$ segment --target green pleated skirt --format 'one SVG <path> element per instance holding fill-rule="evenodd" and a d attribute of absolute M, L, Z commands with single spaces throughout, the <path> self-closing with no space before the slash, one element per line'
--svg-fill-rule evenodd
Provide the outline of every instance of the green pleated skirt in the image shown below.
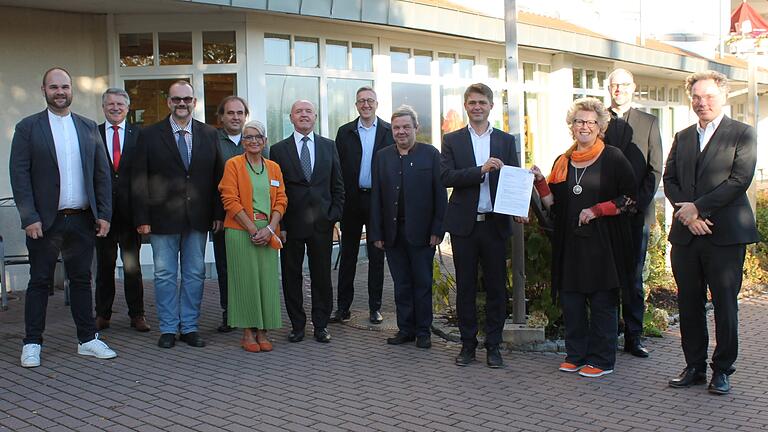
<path fill-rule="evenodd" d="M 247 231 L 232 229 L 225 229 L 225 239 L 228 267 L 228 322 L 230 326 L 241 328 L 276 329 L 282 326 L 280 303 L 280 285 L 278 275 L 278 251 L 267 246 L 253 246 Z M 256 221 L 257 227 L 261 228 L 266 225 L 266 221 Z"/>

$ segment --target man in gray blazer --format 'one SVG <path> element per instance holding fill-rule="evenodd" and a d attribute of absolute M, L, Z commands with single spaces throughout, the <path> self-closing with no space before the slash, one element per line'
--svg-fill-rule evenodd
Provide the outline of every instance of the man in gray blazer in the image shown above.
<path fill-rule="evenodd" d="M 745 245 L 759 240 L 754 217 L 746 192 L 753 179 L 756 163 L 756 134 L 754 128 L 725 116 L 723 109 L 728 93 L 727 77 L 719 72 L 707 71 L 690 75 L 686 81 L 686 90 L 691 99 L 691 107 L 698 117 L 697 123 L 677 133 L 668 157 L 663 179 L 665 195 L 676 209 L 670 232 L 672 270 L 677 284 L 682 348 L 687 366 L 679 376 L 669 381 L 671 387 L 685 387 L 706 383 L 706 365 L 709 340 L 705 308 L 708 286 L 714 307 L 716 342 L 711 364 L 713 375 L 708 389 L 710 393 L 722 395 L 730 391 L 729 377 L 735 370 L 733 366 L 738 355 L 738 308 L 737 297 L 741 287 Z"/>
<path fill-rule="evenodd" d="M 72 82 L 70 74 L 62 68 L 56 67 L 45 72 L 41 89 L 47 103 L 47 109 L 24 119 L 17 124 L 12 142 L 9 169 L 13 194 L 27 238 L 30 266 L 30 278 L 25 299 L 25 334 L 21 360 L 22 367 L 39 367 L 48 298 L 57 259 L 61 253 L 70 286 L 71 311 L 77 330 L 78 354 L 107 359 L 116 357 L 116 353 L 98 339 L 93 314 L 90 270 L 96 237 L 105 237 L 109 231 L 112 212 L 111 183 L 104 145 L 94 121 L 70 112 L 72 97 Z"/>

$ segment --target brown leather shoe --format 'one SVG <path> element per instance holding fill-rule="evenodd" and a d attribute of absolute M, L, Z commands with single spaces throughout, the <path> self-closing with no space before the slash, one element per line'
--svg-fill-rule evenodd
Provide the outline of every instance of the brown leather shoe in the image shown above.
<path fill-rule="evenodd" d="M 101 316 L 97 316 L 95 321 L 96 329 L 99 331 L 106 329 L 110 327 L 110 320 L 102 317 Z"/>
<path fill-rule="evenodd" d="M 134 328 L 140 332 L 146 332 L 150 331 L 150 326 L 148 325 L 144 316 L 131 317 L 130 327 Z"/>

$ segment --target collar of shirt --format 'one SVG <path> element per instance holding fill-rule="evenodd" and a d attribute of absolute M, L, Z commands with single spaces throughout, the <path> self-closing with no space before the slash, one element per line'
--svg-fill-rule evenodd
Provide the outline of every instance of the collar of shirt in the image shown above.
<path fill-rule="evenodd" d="M 175 135 L 178 131 L 183 129 L 186 133 L 186 134 L 191 136 L 192 132 L 192 122 L 191 120 L 186 124 L 184 128 L 180 127 L 175 121 L 173 118 L 173 116 L 169 116 L 170 123 L 171 125 L 172 131 Z"/>
<path fill-rule="evenodd" d="M 703 137 L 709 130 L 710 136 L 716 130 L 724 117 L 725 113 L 724 112 L 714 119 L 703 128 L 702 129 L 698 120 L 696 124 L 697 131 L 700 137 Z"/>
<path fill-rule="evenodd" d="M 492 133 L 493 129 L 490 124 L 489 122 L 488 125 L 484 133 L 483 134 L 479 134 L 473 129 L 471 125 L 467 126 L 470 133 L 472 135 L 479 138 L 483 138 L 490 135 Z"/>
<path fill-rule="evenodd" d="M 227 133 L 227 136 L 231 142 L 235 144 L 236 146 L 240 144 L 242 133 L 241 134 L 233 135 L 228 135 Z"/>
<path fill-rule="evenodd" d="M 358 119 L 357 128 L 360 129 L 369 130 L 377 128 L 377 118 L 374 118 L 374 120 L 371 126 L 369 127 L 365 127 L 363 124 L 361 119 Z"/>
<path fill-rule="evenodd" d="M 116 125 L 118 127 L 118 131 L 120 130 L 124 130 L 125 128 L 126 120 L 124 120 L 122 121 Z M 110 124 L 112 123 L 107 122 L 105 125 L 105 130 L 111 130 L 114 125 Z"/>
<path fill-rule="evenodd" d="M 63 121 L 72 118 L 71 113 L 72 112 L 68 112 L 65 116 L 60 116 L 56 114 L 49 110 L 47 110 L 48 114 L 49 121 Z"/>
<path fill-rule="evenodd" d="M 302 134 L 297 131 L 294 131 L 293 136 L 296 144 L 300 149 L 302 144 L 302 139 L 305 135 Z M 310 132 L 307 136 L 309 138 L 308 145 L 311 143 L 314 144 L 314 132 Z"/>

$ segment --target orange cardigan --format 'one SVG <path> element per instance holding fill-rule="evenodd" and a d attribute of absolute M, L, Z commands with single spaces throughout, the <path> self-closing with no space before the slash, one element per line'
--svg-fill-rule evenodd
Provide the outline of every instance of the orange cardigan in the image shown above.
<path fill-rule="evenodd" d="M 241 230 L 246 230 L 235 220 L 234 215 L 244 210 L 246 214 L 253 221 L 254 213 L 252 202 L 253 191 L 248 171 L 247 161 L 244 154 L 233 157 L 226 162 L 223 176 L 218 187 L 226 214 L 223 227 Z M 285 214 L 287 203 L 287 197 L 285 193 L 285 187 L 281 170 L 278 164 L 263 157 L 266 171 L 270 182 L 270 199 L 271 205 L 270 218 L 272 211 L 278 211 L 281 215 Z M 279 226 L 276 234 L 279 234 Z"/>

